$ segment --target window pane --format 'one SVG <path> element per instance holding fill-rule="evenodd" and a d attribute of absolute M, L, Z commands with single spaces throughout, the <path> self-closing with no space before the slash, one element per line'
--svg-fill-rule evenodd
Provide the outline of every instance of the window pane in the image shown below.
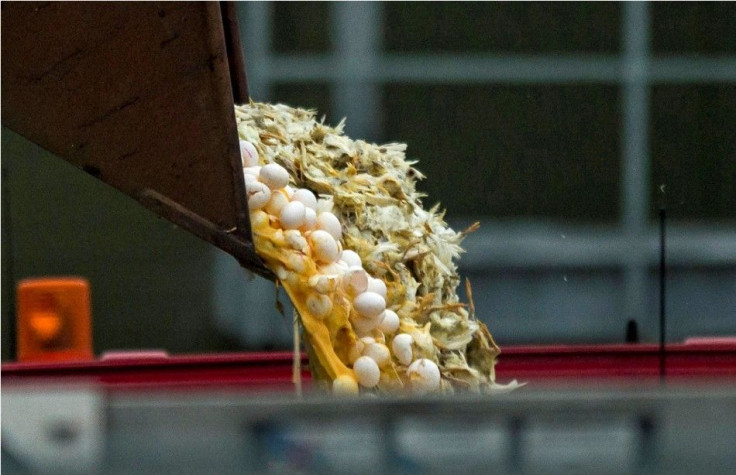
<path fill-rule="evenodd" d="M 389 2 L 384 4 L 385 49 L 394 52 L 427 51 L 509 52 L 518 53 L 613 53 L 619 50 L 620 5 L 616 3 L 588 2 L 572 3 L 534 2 Z"/>
<path fill-rule="evenodd" d="M 664 183 L 667 199 L 668 215 L 674 218 L 695 219 L 705 218 L 718 219 L 736 219 L 736 115 L 736 87 L 731 84 L 716 85 L 660 85 L 652 88 L 652 110 L 653 118 L 651 139 L 652 161 L 652 191 L 653 203 L 659 203 L 658 186 Z"/>
<path fill-rule="evenodd" d="M 623 342 L 625 338 L 627 319 L 624 315 L 623 275 L 620 271 L 611 269 L 522 269 L 505 268 L 464 273 L 472 283 L 473 296 L 478 318 L 487 324 L 495 339 L 504 345 L 521 344 L 563 344 L 609 342 Z M 649 336 L 650 330 L 640 325 L 640 332 Z M 459 269 L 463 270 L 463 262 L 461 258 Z"/>
<path fill-rule="evenodd" d="M 667 321 L 666 334 L 668 342 L 680 342 L 689 337 L 728 336 L 736 334 L 736 298 L 734 298 L 734 290 L 736 282 L 736 266 L 720 266 L 680 267 L 670 266 L 667 270 L 667 311 L 666 315 Z M 647 314 L 658 315 L 659 307 L 658 293 L 659 289 L 659 270 L 652 267 L 647 283 Z M 659 332 L 652 328 L 643 333 L 643 339 L 653 340 Z"/>
<path fill-rule="evenodd" d="M 295 107 L 306 109 L 317 109 L 319 119 L 324 115 L 328 118 L 325 122 L 336 125 L 339 119 L 335 120 L 331 115 L 330 91 L 329 86 L 325 84 L 275 84 L 272 89 L 271 96 L 271 101 L 275 103 L 283 103 Z"/>
<path fill-rule="evenodd" d="M 272 19 L 273 43 L 272 47 L 275 52 L 282 53 L 316 53 L 327 52 L 331 47 L 330 31 L 329 6 L 326 2 L 272 2 L 273 14 Z"/>
<path fill-rule="evenodd" d="M 575 221 L 614 222 L 618 213 L 619 153 L 619 114 L 617 89 L 611 86 L 434 86 L 396 85 L 384 89 L 384 139 L 408 142 L 408 158 L 419 158 L 418 168 L 429 177 L 419 187 L 429 193 L 428 205 L 440 200 L 452 215 L 558 218 Z"/>
<path fill-rule="evenodd" d="M 736 4 L 728 2 L 653 2 L 651 6 L 652 18 L 652 47 L 655 54 L 686 54 L 699 53 L 706 54 L 721 53 L 736 53 Z"/>

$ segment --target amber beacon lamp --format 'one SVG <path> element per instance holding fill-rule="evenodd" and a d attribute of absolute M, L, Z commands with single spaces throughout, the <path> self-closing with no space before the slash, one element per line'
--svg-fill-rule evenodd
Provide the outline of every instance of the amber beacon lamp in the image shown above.
<path fill-rule="evenodd" d="M 17 326 L 18 361 L 25 362 L 86 360 L 93 359 L 91 327 L 90 291 L 89 284 L 85 279 L 74 277 L 63 277 L 59 278 L 47 278 L 27 279 L 19 283 L 17 294 L 18 305 Z"/>

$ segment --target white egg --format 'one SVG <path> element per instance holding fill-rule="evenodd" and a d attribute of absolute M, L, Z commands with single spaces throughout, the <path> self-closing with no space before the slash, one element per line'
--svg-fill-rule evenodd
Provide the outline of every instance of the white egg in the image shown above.
<path fill-rule="evenodd" d="M 383 367 L 387 365 L 390 361 L 390 353 L 388 347 L 380 343 L 373 343 L 366 346 L 362 354 L 371 358 L 377 363 L 379 367 Z"/>
<path fill-rule="evenodd" d="M 271 190 L 263 184 L 258 182 L 251 182 L 246 185 L 246 191 L 249 209 L 253 210 L 262 208 L 267 204 L 271 197 Z"/>
<path fill-rule="evenodd" d="M 284 234 L 285 239 L 290 248 L 301 251 L 304 251 L 307 246 L 307 240 L 301 234 L 299 230 L 289 229 Z"/>
<path fill-rule="evenodd" d="M 361 356 L 362 356 L 362 352 L 365 346 L 363 342 L 357 339 L 350 347 L 348 353 L 348 360 L 350 364 L 354 364 L 355 361 Z"/>
<path fill-rule="evenodd" d="M 398 316 L 394 311 L 390 309 L 386 309 L 383 313 L 383 317 L 378 327 L 382 332 L 386 334 L 390 334 L 395 333 L 398 329 L 400 325 L 400 320 Z"/>
<path fill-rule="evenodd" d="M 330 299 L 327 295 L 316 293 L 312 293 L 307 297 L 306 302 L 307 307 L 310 313 L 314 316 L 318 318 L 323 318 L 327 316 L 332 310 L 332 303 Z"/>
<path fill-rule="evenodd" d="M 364 345 L 368 345 L 372 344 L 376 342 L 375 338 L 370 336 L 364 336 L 366 337 L 361 337 L 359 341 L 363 343 Z"/>
<path fill-rule="evenodd" d="M 384 310 L 380 312 L 378 316 L 373 319 L 375 322 L 377 327 L 381 324 L 385 316 L 385 310 Z"/>
<path fill-rule="evenodd" d="M 250 175 L 255 177 L 258 178 L 262 167 L 258 166 L 253 166 L 251 167 L 245 167 L 243 170 L 244 175 Z"/>
<path fill-rule="evenodd" d="M 301 228 L 305 231 L 313 230 L 316 226 L 316 214 L 314 210 L 306 206 L 305 211 L 305 218 L 304 223 Z"/>
<path fill-rule="evenodd" d="M 273 190 L 284 188 L 289 182 L 289 175 L 287 170 L 279 164 L 271 163 L 262 167 L 259 174 L 259 180 Z"/>
<path fill-rule="evenodd" d="M 385 284 L 382 280 L 376 278 L 370 277 L 368 284 L 367 291 L 374 292 L 380 295 L 385 299 L 387 296 L 387 288 Z"/>
<path fill-rule="evenodd" d="M 353 370 L 360 385 L 369 388 L 375 387 L 378 383 L 380 379 L 380 370 L 376 362 L 371 358 L 367 356 L 362 356 L 357 359 L 353 365 Z"/>
<path fill-rule="evenodd" d="M 373 292 L 366 291 L 356 296 L 353 302 L 353 306 L 358 313 L 364 317 L 377 321 L 377 319 L 385 309 L 386 302 L 382 296 Z"/>
<path fill-rule="evenodd" d="M 269 224 L 269 218 L 268 214 L 261 210 L 255 210 L 250 212 L 250 218 L 251 228 L 256 230 L 263 229 Z"/>
<path fill-rule="evenodd" d="M 245 173 L 243 174 L 244 178 L 244 182 L 247 184 L 251 182 L 253 182 L 258 181 L 256 176 L 251 174 Z"/>
<path fill-rule="evenodd" d="M 297 273 L 290 271 L 284 267 L 279 265 L 275 270 L 276 275 L 280 281 L 284 283 L 288 283 L 293 285 L 298 284 L 299 279 L 299 275 Z"/>
<path fill-rule="evenodd" d="M 357 295 L 363 292 L 367 289 L 369 276 L 361 267 L 352 267 L 342 276 L 342 285 L 346 292 L 347 292 L 351 295 Z"/>
<path fill-rule="evenodd" d="M 332 262 L 334 263 L 319 265 L 318 267 L 319 273 L 324 274 L 342 276 L 348 270 L 347 266 L 343 266 L 338 263 L 340 262 Z"/>
<path fill-rule="evenodd" d="M 359 394 L 359 389 L 358 384 L 354 377 L 347 375 L 340 375 L 333 381 L 332 386 L 332 390 L 333 394 L 340 396 L 351 396 Z"/>
<path fill-rule="evenodd" d="M 362 336 L 370 334 L 376 327 L 376 322 L 373 320 L 358 316 L 359 317 L 352 318 L 351 321 L 354 330 L 358 336 Z"/>
<path fill-rule="evenodd" d="M 271 237 L 272 241 L 279 247 L 284 247 L 286 246 L 286 242 L 284 236 L 284 231 L 281 229 L 275 229 Z"/>
<path fill-rule="evenodd" d="M 279 265 L 277 265 L 275 271 L 276 275 L 278 279 L 283 281 L 287 279 L 289 271 L 284 267 Z"/>
<path fill-rule="evenodd" d="M 406 333 L 402 333 L 395 336 L 392 342 L 392 351 L 397 360 L 404 365 L 410 365 L 413 356 L 412 345 L 414 341 L 412 336 Z"/>
<path fill-rule="evenodd" d="M 342 228 L 340 223 L 337 217 L 333 214 L 329 212 L 323 212 L 318 214 L 317 219 L 317 228 L 325 231 L 329 233 L 334 239 L 339 241 L 342 237 Z"/>
<path fill-rule="evenodd" d="M 274 242 L 276 246 L 280 247 L 284 247 L 286 246 L 286 242 L 284 236 L 284 231 L 281 229 L 275 229 L 271 237 L 272 241 Z"/>
<path fill-rule="evenodd" d="M 345 262 L 351 267 L 362 267 L 362 262 L 360 256 L 355 252 L 351 250 L 347 249 L 342 251 L 340 259 Z"/>
<path fill-rule="evenodd" d="M 301 281 L 301 279 L 300 275 L 295 272 L 289 272 L 286 279 L 281 281 L 284 283 L 295 287 L 299 285 Z"/>
<path fill-rule="evenodd" d="M 297 252 L 292 252 L 288 255 L 286 264 L 290 269 L 299 274 L 303 274 L 307 269 L 307 257 Z"/>
<path fill-rule="evenodd" d="M 436 391 L 440 386 L 440 372 L 438 366 L 432 360 L 422 358 L 415 361 L 409 365 L 406 373 L 410 380 L 412 391 L 417 394 L 425 394 L 429 392 Z"/>
<path fill-rule="evenodd" d="M 244 140 L 240 140 L 239 142 L 242 161 L 244 167 L 250 167 L 258 165 L 258 153 L 254 145 L 249 142 Z"/>
<path fill-rule="evenodd" d="M 316 291 L 322 294 L 326 294 L 332 292 L 337 288 L 338 275 L 324 275 L 316 274 L 308 279 L 308 285 Z"/>
<path fill-rule="evenodd" d="M 316 216 L 317 203 L 317 199 L 313 193 L 310 190 L 303 188 L 296 190 L 291 198 L 294 201 L 299 201 L 303 203 L 306 207 L 312 209 Z"/>
<path fill-rule="evenodd" d="M 337 243 L 331 235 L 325 231 L 321 230 L 314 230 L 309 236 L 309 240 L 313 257 L 320 262 L 328 264 L 336 261 L 339 255 Z M 298 202 L 293 202 L 289 204 L 300 203 Z"/>
<path fill-rule="evenodd" d="M 281 211 L 284 207 L 289 201 L 285 194 L 280 190 L 272 191 L 271 198 L 265 207 L 265 210 L 270 214 L 277 217 L 280 216 Z"/>
<path fill-rule="evenodd" d="M 288 185 L 283 188 L 283 190 L 284 192 L 289 199 L 290 200 L 291 200 L 293 196 L 295 191 L 294 190 L 290 185 Z"/>
<path fill-rule="evenodd" d="M 299 202 L 290 202 L 283 207 L 279 217 L 281 225 L 284 229 L 297 229 L 304 223 L 305 215 L 305 208 L 303 204 Z"/>

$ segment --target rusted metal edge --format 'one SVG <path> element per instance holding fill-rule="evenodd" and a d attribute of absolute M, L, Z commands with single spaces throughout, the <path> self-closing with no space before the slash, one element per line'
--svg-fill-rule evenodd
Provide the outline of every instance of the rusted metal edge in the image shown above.
<path fill-rule="evenodd" d="M 243 267 L 271 281 L 275 281 L 276 277 L 263 263 L 256 253 L 252 241 L 246 240 L 237 233 L 222 230 L 214 224 L 153 190 L 143 189 L 137 199 L 147 208 L 185 230 L 216 246 L 236 258 Z"/>
<path fill-rule="evenodd" d="M 245 244 L 247 249 L 241 256 L 217 244 L 220 248 L 229 252 L 246 268 L 270 280 L 275 280 L 274 274 L 266 268 L 261 259 L 257 256 L 253 245 L 252 232 L 247 202 L 244 178 L 242 170 L 242 161 L 238 144 L 236 156 L 231 155 L 231 163 L 234 175 L 235 189 L 235 201 L 238 214 L 238 222 L 237 237 L 232 234 L 225 233 L 227 241 L 234 237 L 239 246 Z M 240 32 L 234 2 L 222 1 L 220 5 L 220 12 L 232 93 L 234 104 L 243 104 L 249 102 L 247 79 L 242 46 L 240 40 Z M 210 230 L 204 238 L 209 241 L 208 236 L 213 236 Z M 213 225 L 204 221 L 205 227 Z M 233 120 L 236 121 L 233 110 Z"/>
<path fill-rule="evenodd" d="M 249 96 L 244 58 L 244 54 L 240 39 L 240 31 L 234 2 L 228 1 L 221 1 L 220 5 L 227 55 L 229 66 L 233 95 L 235 104 L 241 105 L 249 102 Z"/>
<path fill-rule="evenodd" d="M 274 278 L 254 252 L 234 107 L 235 101 L 247 102 L 247 85 L 234 5 L 211 2 L 123 2 L 106 4 L 63 2 L 37 3 L 11 2 L 3 5 L 3 58 L 9 67 L 2 69 L 2 123 L 7 127 L 131 197 L 188 231 L 233 255 L 244 266 L 265 277 Z M 140 193 L 149 189 L 148 199 Z"/>

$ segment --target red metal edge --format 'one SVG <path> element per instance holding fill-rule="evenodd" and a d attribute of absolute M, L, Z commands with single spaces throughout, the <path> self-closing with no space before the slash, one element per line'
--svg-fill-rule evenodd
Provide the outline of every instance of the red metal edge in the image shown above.
<path fill-rule="evenodd" d="M 659 346 L 655 344 L 616 344 L 611 345 L 529 346 L 503 348 L 496 369 L 497 378 L 501 380 L 509 378 L 548 382 L 555 380 L 565 381 L 618 380 L 660 381 L 660 355 Z M 665 356 L 665 377 L 669 380 L 676 380 L 681 382 L 709 379 L 736 381 L 736 343 L 711 342 L 707 341 L 699 344 L 668 344 Z"/>
<path fill-rule="evenodd" d="M 2 379 L 5 384 L 36 382 L 53 383 L 81 382 L 99 384 L 108 389 L 222 389 L 285 390 L 293 388 L 292 377 L 292 352 L 270 352 L 266 353 L 239 353 L 169 356 L 115 358 L 61 363 L 6 363 L 2 365 Z M 613 345 L 521 346 L 503 348 L 496 369 L 497 381 L 503 383 L 515 379 L 533 384 L 567 383 L 582 384 L 598 384 L 602 382 L 627 383 L 651 383 L 659 381 L 659 347 L 654 344 L 617 344 Z M 683 383 L 702 381 L 735 383 L 736 379 L 736 343 L 722 342 L 705 342 L 668 345 L 666 359 L 666 379 Z M 306 357 L 302 354 L 302 379 L 308 387 L 310 379 Z"/>
<path fill-rule="evenodd" d="M 36 363 L 7 363 L 2 365 L 3 384 L 37 382 L 61 384 L 68 383 L 87 383 L 98 384 L 108 389 L 143 389 L 164 388 L 168 389 L 221 388 L 238 388 L 260 390 L 292 389 L 292 354 L 288 352 L 271 352 L 267 353 L 241 353 L 143 357 L 132 355 L 127 358 L 100 359 L 89 361 L 72 361 L 58 364 L 42 362 Z M 304 359 L 302 378 L 306 383 L 311 379 Z"/>
<path fill-rule="evenodd" d="M 292 363 L 292 353 L 287 351 L 271 352 L 253 352 L 210 354 L 198 354 L 165 356 L 161 353 L 145 351 L 141 357 L 139 352 L 131 352 L 130 356 L 124 357 L 104 358 L 92 360 L 80 360 L 61 363 L 38 362 L 22 363 L 14 362 L 2 363 L 2 374 L 18 372 L 77 371 L 124 369 L 160 366 L 165 367 L 176 367 L 196 365 L 206 366 L 211 365 L 262 365 Z"/>

